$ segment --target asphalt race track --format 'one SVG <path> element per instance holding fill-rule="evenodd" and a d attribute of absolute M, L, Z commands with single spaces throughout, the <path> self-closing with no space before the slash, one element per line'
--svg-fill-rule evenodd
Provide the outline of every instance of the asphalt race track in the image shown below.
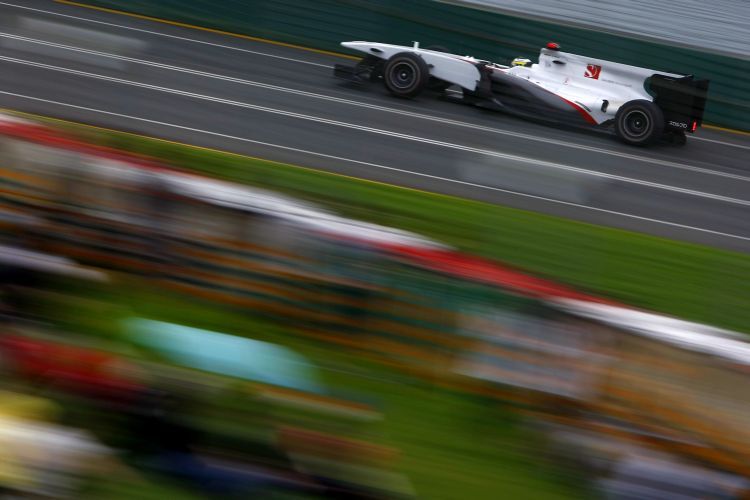
<path fill-rule="evenodd" d="M 427 94 L 409 102 L 391 97 L 380 85 L 359 88 L 332 78 L 332 64 L 346 60 L 330 55 L 39 0 L 0 2 L 0 106 L 302 165 L 379 181 L 470 198 L 745 252 L 750 250 L 750 135 L 704 128 L 683 147 L 664 143 L 649 149 L 627 147 L 605 133 L 566 129 L 464 106 Z"/>

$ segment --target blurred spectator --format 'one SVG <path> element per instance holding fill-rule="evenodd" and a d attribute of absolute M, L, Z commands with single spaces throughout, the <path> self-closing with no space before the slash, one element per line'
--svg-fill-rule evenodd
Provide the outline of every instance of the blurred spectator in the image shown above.
<path fill-rule="evenodd" d="M 45 339 L 5 332 L 0 338 L 0 354 L 6 359 L 8 367 L 14 374 L 34 383 L 40 387 L 57 389 L 102 403 L 126 403 L 135 396 L 141 388 L 138 382 L 118 373 L 117 368 L 135 373 L 135 367 L 114 355 L 101 351 L 69 345 Z"/>
<path fill-rule="evenodd" d="M 39 275 L 33 271 L 21 266 L 0 263 L 0 310 L 4 316 L 19 316 L 29 311 L 29 298 L 21 291 L 25 288 L 32 288 L 40 285 L 41 281 Z"/>
<path fill-rule="evenodd" d="M 353 440 L 320 433 L 306 429 L 290 428 L 281 428 L 280 437 L 283 446 L 289 453 L 297 468 L 314 477 L 316 481 L 324 487 L 327 498 L 369 500 L 380 500 L 396 498 L 412 498 L 411 486 L 400 475 L 390 471 L 390 465 L 396 454 L 396 450 L 366 442 Z"/>
<path fill-rule="evenodd" d="M 599 481 L 599 487 L 605 498 L 616 500 L 644 500 L 679 499 L 717 499 L 725 500 L 745 498 L 749 491 L 750 483 L 746 480 L 726 473 L 722 473 L 661 458 L 639 455 L 631 455 L 624 458 L 614 465 L 610 477 Z"/>
<path fill-rule="evenodd" d="M 44 399 L 8 392 L 0 392 L 0 488 L 12 493 L 58 498 L 73 497 L 80 486 L 80 479 L 102 470 L 102 464 L 113 466 L 111 451 L 86 432 L 57 425 L 50 422 L 57 412 L 55 405 Z"/>
<path fill-rule="evenodd" d="M 204 433 L 189 422 L 189 399 L 159 390 L 148 390 L 143 392 L 142 396 L 129 416 L 128 429 L 131 435 L 130 451 L 139 463 L 149 469 L 181 481 L 211 497 L 246 498 L 250 495 L 259 495 L 272 488 L 310 489 L 313 484 L 299 477 L 288 477 L 245 464 L 222 462 L 210 458 L 198 452 Z"/>

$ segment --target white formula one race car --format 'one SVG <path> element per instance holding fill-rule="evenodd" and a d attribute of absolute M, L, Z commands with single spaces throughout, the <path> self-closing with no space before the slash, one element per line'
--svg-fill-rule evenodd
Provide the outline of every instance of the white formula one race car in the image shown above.
<path fill-rule="evenodd" d="M 341 46 L 367 54 L 360 62 L 353 66 L 337 64 L 334 70 L 336 76 L 355 82 L 382 82 L 393 95 L 405 98 L 414 97 L 424 91 L 444 92 L 452 87 L 460 92 L 445 93 L 468 104 L 548 120 L 613 129 L 619 138 L 626 143 L 641 146 L 652 144 L 664 138 L 674 143 L 685 144 L 685 132 L 694 133 L 702 122 L 709 80 L 697 80 L 691 75 L 669 73 L 561 52 L 558 44 L 552 43 L 541 49 L 538 63 L 534 64 L 528 59 L 516 58 L 509 67 L 465 56 L 454 55 L 439 47 L 421 48 L 417 42 L 412 47 L 359 41 L 341 43 Z"/>

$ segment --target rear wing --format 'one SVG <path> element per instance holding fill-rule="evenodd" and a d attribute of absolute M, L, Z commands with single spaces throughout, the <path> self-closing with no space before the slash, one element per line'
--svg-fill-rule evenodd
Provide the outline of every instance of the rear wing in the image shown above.
<path fill-rule="evenodd" d="M 651 77 L 649 87 L 655 96 L 654 101 L 664 112 L 665 122 L 668 128 L 693 132 L 702 124 L 707 98 L 709 80 L 696 80 L 692 75 L 677 77 L 660 74 L 655 74 Z"/>

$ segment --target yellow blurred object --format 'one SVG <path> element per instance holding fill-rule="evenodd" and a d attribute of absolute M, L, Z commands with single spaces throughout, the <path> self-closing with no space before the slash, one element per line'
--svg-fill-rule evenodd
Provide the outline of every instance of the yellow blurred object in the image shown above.
<path fill-rule="evenodd" d="M 111 452 L 85 431 L 60 426 L 54 423 L 5 415 L 0 415 L 0 486 L 14 491 L 57 498 L 76 491 L 81 479 L 86 475 L 95 472 L 102 463 L 111 463 Z M 31 414 L 39 418 L 40 412 L 32 410 Z M 28 406 L 21 413 L 28 413 Z M 44 408 L 45 404 L 37 407 Z"/>
<path fill-rule="evenodd" d="M 44 399 L 19 393 L 4 391 L 0 391 L 0 483 L 5 487 L 20 490 L 26 489 L 33 485 L 33 475 L 19 458 L 15 435 L 15 431 L 20 423 L 31 420 L 44 421 L 53 419 L 57 415 L 58 409 L 54 403 Z"/>
<path fill-rule="evenodd" d="M 59 409 L 57 405 L 50 401 L 42 398 L 9 391 L 0 391 L 0 418 L 13 418 L 25 420 L 52 421 L 59 415 Z"/>
<path fill-rule="evenodd" d="M 12 446 L 8 446 L 2 436 L 2 432 L 0 432 L 0 486 L 12 489 L 25 489 L 29 487 L 33 484 L 33 478 L 26 468 L 24 467 L 16 460 L 14 451 Z M 0 418 L 0 426 L 6 425 L 2 418 Z"/>

